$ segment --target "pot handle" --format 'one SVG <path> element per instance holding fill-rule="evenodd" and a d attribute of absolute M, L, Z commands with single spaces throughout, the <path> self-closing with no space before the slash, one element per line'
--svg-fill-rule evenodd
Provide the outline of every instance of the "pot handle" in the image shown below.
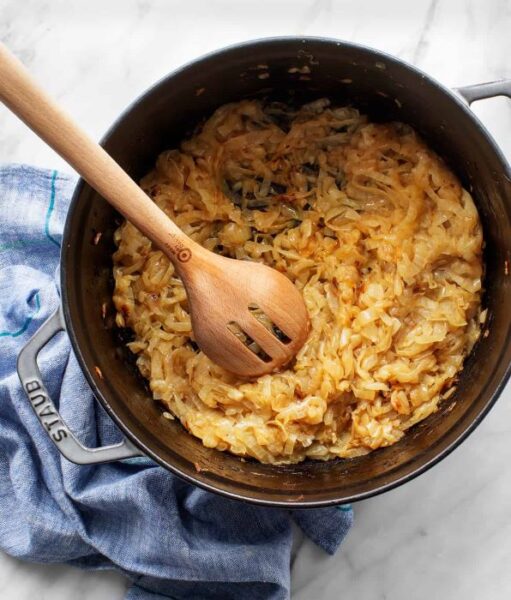
<path fill-rule="evenodd" d="M 506 96 L 511 98 L 511 79 L 502 80 L 455 88 L 455 91 L 465 99 L 469 105 L 473 102 L 478 100 L 500 96 Z"/>
<path fill-rule="evenodd" d="M 42 348 L 59 332 L 66 329 L 60 307 L 45 322 L 19 353 L 17 364 L 18 374 L 24 389 L 39 420 L 47 432 L 50 438 L 64 457 L 76 464 L 84 465 L 102 463 L 144 455 L 129 440 L 125 439 L 119 444 L 95 448 L 89 448 L 82 445 L 64 422 L 53 402 L 50 398 L 42 379 L 41 373 L 37 363 L 37 357 Z"/>

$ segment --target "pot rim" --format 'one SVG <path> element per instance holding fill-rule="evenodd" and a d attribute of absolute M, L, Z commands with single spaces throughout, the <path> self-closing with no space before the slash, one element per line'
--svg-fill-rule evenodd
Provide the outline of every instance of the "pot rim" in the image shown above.
<path fill-rule="evenodd" d="M 269 507 L 294 509 L 305 508 L 319 508 L 351 503 L 373 497 L 396 488 L 422 474 L 449 455 L 476 429 L 489 412 L 501 394 L 511 375 L 511 363 L 507 365 L 504 375 L 484 406 L 468 425 L 434 456 L 411 472 L 379 485 L 372 489 L 354 494 L 341 499 L 313 500 L 291 500 L 287 501 L 255 498 L 244 492 L 232 492 L 200 480 L 185 472 L 175 465 L 166 462 L 136 437 L 112 408 L 106 398 L 101 392 L 92 372 L 87 365 L 79 345 L 70 313 L 67 291 L 66 255 L 71 244 L 70 216 L 73 212 L 84 187 L 89 185 L 80 177 L 76 184 L 70 203 L 63 233 L 60 269 L 61 295 L 62 309 L 67 333 L 81 369 L 94 395 L 100 402 L 110 417 L 128 439 L 146 455 L 158 464 L 186 481 L 210 492 L 216 493 L 228 498 Z M 191 67 L 208 59 L 218 58 L 234 50 L 256 46 L 269 46 L 281 42 L 300 42 L 304 44 L 311 42 L 353 49 L 369 54 L 377 60 L 387 61 L 412 71 L 445 95 L 463 111 L 487 139 L 505 171 L 507 177 L 511 182 L 511 167 L 501 150 L 485 126 L 469 107 L 467 102 L 457 93 L 442 84 L 420 69 L 403 60 L 385 52 L 360 44 L 322 36 L 296 36 L 290 35 L 259 38 L 229 45 L 202 55 L 169 72 L 137 96 L 134 101 L 127 105 L 101 138 L 100 145 L 104 146 L 128 113 L 132 111 L 161 85 Z M 507 345 L 511 342 L 511 335 L 508 330 Z"/>

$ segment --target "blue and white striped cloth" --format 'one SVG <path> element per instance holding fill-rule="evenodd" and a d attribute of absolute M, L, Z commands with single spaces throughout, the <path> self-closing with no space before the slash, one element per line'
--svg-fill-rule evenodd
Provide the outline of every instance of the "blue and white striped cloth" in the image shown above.
<path fill-rule="evenodd" d="M 18 381 L 15 365 L 18 351 L 59 304 L 58 269 L 61 235 L 75 180 L 59 173 L 22 166 L 0 166 L 0 405 L 0 548 L 13 556 L 36 562 L 62 562 L 89 569 L 120 569 L 134 582 L 126 595 L 130 600 L 183 599 L 206 599 L 281 600 L 289 597 L 292 519 L 314 542 L 333 555 L 352 524 L 352 510 L 348 507 L 293 512 L 263 508 L 221 498 L 183 482 L 146 458 L 98 466 L 77 466 L 61 458 L 34 415 Z M 120 433 L 92 396 L 71 350 L 67 337 L 61 333 L 40 355 L 40 364 L 47 387 L 67 423 L 88 446 L 118 442 Z"/>

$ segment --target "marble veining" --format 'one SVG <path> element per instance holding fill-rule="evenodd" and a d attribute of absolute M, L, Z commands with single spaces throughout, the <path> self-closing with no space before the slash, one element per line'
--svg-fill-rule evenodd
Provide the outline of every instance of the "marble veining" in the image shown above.
<path fill-rule="evenodd" d="M 411 62 L 415 65 L 419 66 L 425 53 L 427 52 L 430 41 L 429 36 L 430 30 L 431 30 L 437 9 L 439 0 L 431 0 L 428 8 L 420 35 L 414 50 Z"/>
<path fill-rule="evenodd" d="M 49 90 L 95 138 L 99 138 L 123 108 L 154 81 L 185 62 L 208 51 L 246 39 L 286 34 L 331 36 L 372 46 L 411 62 L 449 87 L 511 77 L 511 0 L 386 0 L 237 0 L 51 0 L 0 0 L 0 39 L 10 46 Z M 511 478 L 508 473 L 511 456 L 511 389 L 508 385 L 500 401 L 477 431 L 456 451 L 428 473 L 392 492 L 356 505 L 356 523 L 342 550 L 330 558 L 297 532 L 292 564 L 292 600 L 338 600 L 427 600 L 431 598 L 505 600 L 511 595 L 511 571 L 508 566 L 511 547 Z M 114 600 L 123 598 L 127 584 L 121 574 L 83 572 L 66 566 L 31 565 L 0 554 L 0 599 L 5 600 Z M 68 166 L 0 105 L 0 162 L 27 162 L 41 166 L 69 170 Z M 500 98 L 474 104 L 474 110 L 511 160 L 511 101 Z"/>

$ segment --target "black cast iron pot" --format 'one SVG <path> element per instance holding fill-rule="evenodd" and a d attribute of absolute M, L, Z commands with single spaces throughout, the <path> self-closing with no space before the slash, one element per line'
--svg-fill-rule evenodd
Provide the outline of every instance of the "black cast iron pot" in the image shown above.
<path fill-rule="evenodd" d="M 326 96 L 338 104 L 352 103 L 377 121 L 400 120 L 411 124 L 448 163 L 466 187 L 472 191 L 484 226 L 486 270 L 484 304 L 488 308 L 487 337 L 483 335 L 466 362 L 455 395 L 441 405 L 440 410 L 410 430 L 398 444 L 355 459 L 320 462 L 308 461 L 298 465 L 274 467 L 206 448 L 177 422 L 164 419 L 134 369 L 127 368 L 125 353 L 113 330 L 105 325 L 100 308 L 105 301 L 112 311 L 111 262 L 116 215 L 112 208 L 82 180 L 77 185 L 67 219 L 61 260 L 62 308 L 48 320 L 20 354 L 18 364 L 20 376 L 34 408 L 56 445 L 67 458 L 78 463 L 103 462 L 145 454 L 172 472 L 199 486 L 228 496 L 267 505 L 293 507 L 317 507 L 354 501 L 388 490 L 420 474 L 447 455 L 480 423 L 503 389 L 510 372 L 511 283 L 508 262 L 511 251 L 511 170 L 492 138 L 467 106 L 473 100 L 498 95 L 511 96 L 511 81 L 472 86 L 452 92 L 408 64 L 374 50 L 334 40 L 311 38 L 280 38 L 250 42 L 213 53 L 164 78 L 127 109 L 104 138 L 103 146 L 136 181 L 149 170 L 160 152 L 174 146 L 199 123 L 222 104 L 244 98 L 267 97 L 304 101 Z M 62 421 L 48 395 L 35 362 L 38 351 L 56 332 L 64 328 L 94 393 L 127 438 L 117 446 L 95 449 L 84 448 Z M 90 243 L 95 232 L 102 232 L 101 244 Z"/>

